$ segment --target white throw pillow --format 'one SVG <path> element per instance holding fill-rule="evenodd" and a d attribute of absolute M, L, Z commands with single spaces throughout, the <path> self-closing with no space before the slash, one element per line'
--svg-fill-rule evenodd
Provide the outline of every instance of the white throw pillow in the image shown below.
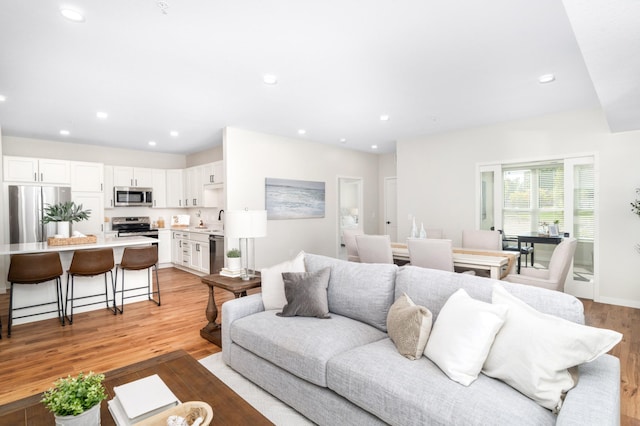
<path fill-rule="evenodd" d="M 576 381 L 568 369 L 583 363 L 592 361 L 608 351 L 621 340 L 622 335 L 614 331 L 581 325 L 555 316 L 541 313 L 509 293 L 501 284 L 494 284 L 492 300 L 495 305 L 509 307 L 504 326 L 497 335 L 483 369 L 484 374 L 502 380 L 542 406 L 555 411 L 559 410 L 565 393 L 576 385 Z"/>
<path fill-rule="evenodd" d="M 494 305 L 473 299 L 468 295 L 464 289 L 459 289 L 450 297 L 442 308 L 435 322 L 425 349 L 425 355 L 430 359 L 451 379 L 467 387 L 477 379 L 494 340 L 495 335 L 500 329 L 505 319 L 507 308 L 499 305 Z"/>
<path fill-rule="evenodd" d="M 261 288 L 264 310 L 281 310 L 287 303 L 284 287 L 284 283 L 282 275 L 283 272 L 306 272 L 304 261 L 304 253 L 302 250 L 295 258 L 261 270 Z"/>

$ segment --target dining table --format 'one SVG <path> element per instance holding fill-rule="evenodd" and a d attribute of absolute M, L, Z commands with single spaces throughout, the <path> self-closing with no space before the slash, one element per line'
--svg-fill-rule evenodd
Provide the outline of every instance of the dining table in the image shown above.
<path fill-rule="evenodd" d="M 563 235 L 552 235 L 535 232 L 528 233 L 522 233 L 517 236 L 518 247 L 518 251 L 521 252 L 522 244 L 525 243 L 529 244 L 533 248 L 536 243 L 542 244 L 546 244 L 557 245 L 563 240 Z M 534 266 L 534 249 L 531 252 L 531 265 Z M 517 271 L 520 271 L 520 259 L 518 259 Z"/>
<path fill-rule="evenodd" d="M 512 271 L 517 259 L 519 258 L 519 253 L 505 251 L 462 248 L 453 248 L 454 267 L 485 270 L 489 270 L 491 279 L 502 279 Z M 394 262 L 410 262 L 408 246 L 406 243 L 394 242 L 391 245 Z"/>

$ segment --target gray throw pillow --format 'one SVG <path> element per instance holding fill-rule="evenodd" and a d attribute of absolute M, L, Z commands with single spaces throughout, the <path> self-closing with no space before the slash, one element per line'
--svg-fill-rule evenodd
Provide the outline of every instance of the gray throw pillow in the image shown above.
<path fill-rule="evenodd" d="M 416 305 L 404 292 L 391 307 L 388 312 L 387 323 L 388 335 L 396 346 L 400 354 L 412 360 L 421 358 L 430 334 L 432 323 L 432 313 L 425 307 Z"/>
<path fill-rule="evenodd" d="M 282 273 L 287 304 L 283 308 L 277 315 L 285 317 L 298 316 L 326 318 L 331 318 L 328 314 L 328 302 L 327 291 L 330 275 L 330 268 L 327 267 L 315 272 L 286 272 Z"/>

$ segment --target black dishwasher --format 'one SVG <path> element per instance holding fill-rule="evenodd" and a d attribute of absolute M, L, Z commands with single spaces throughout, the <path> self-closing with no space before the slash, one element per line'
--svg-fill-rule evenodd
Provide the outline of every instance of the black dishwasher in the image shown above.
<path fill-rule="evenodd" d="M 219 273 L 224 266 L 224 236 L 220 235 L 209 235 L 209 248 L 210 246 L 209 254 L 210 258 L 209 260 L 210 264 L 210 268 L 209 273 L 214 274 Z"/>

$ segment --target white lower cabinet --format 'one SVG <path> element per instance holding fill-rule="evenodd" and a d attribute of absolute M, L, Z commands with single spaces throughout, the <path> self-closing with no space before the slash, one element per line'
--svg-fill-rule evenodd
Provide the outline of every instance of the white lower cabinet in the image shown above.
<path fill-rule="evenodd" d="M 181 231 L 172 231 L 172 261 L 175 265 L 190 269 L 207 274 L 209 274 L 209 234 Z"/>
<path fill-rule="evenodd" d="M 171 230 L 167 229 L 160 229 L 158 233 L 158 265 L 163 264 L 172 263 L 172 234 Z"/>

